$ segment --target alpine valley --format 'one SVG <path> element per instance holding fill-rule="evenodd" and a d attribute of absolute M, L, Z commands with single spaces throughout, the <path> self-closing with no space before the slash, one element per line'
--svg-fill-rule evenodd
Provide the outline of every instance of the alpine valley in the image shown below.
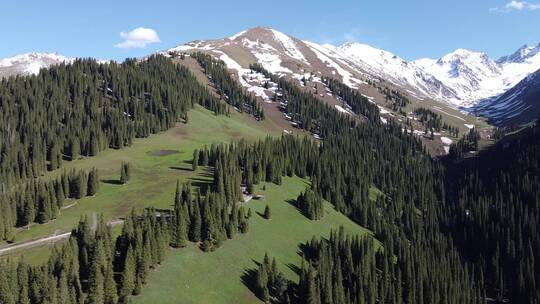
<path fill-rule="evenodd" d="M 0 304 L 252 303 L 343 304 L 411 303 L 462 304 L 540 303 L 540 124 L 540 46 L 522 46 L 515 53 L 495 59 L 482 52 L 458 49 L 437 59 L 425 58 L 407 61 L 392 53 L 356 42 L 335 45 L 314 43 L 265 27 L 255 27 L 221 39 L 196 40 L 120 62 L 68 57 L 53 53 L 28 53 L 0 60 Z M 160 41 L 154 29 L 140 28 L 120 35 L 124 40 L 116 48 L 139 47 Z"/>

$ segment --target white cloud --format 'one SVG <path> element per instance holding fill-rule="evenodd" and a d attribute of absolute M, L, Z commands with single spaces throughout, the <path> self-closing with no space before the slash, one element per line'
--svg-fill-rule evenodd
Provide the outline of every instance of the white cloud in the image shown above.
<path fill-rule="evenodd" d="M 502 7 L 491 8 L 490 11 L 497 12 L 509 12 L 513 10 L 520 10 L 518 11 L 527 10 L 531 11 L 536 10 L 540 10 L 540 3 L 530 3 L 525 1 L 521 1 L 513 0 L 506 4 Z"/>
<path fill-rule="evenodd" d="M 124 41 L 115 45 L 116 48 L 145 48 L 148 44 L 161 42 L 157 33 L 154 29 L 140 27 L 128 32 L 121 32 L 120 35 Z"/>

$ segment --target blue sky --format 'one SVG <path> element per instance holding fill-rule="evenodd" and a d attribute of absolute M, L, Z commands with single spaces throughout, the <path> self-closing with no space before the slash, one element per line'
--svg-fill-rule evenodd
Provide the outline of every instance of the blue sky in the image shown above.
<path fill-rule="evenodd" d="M 464 48 L 486 52 L 494 58 L 511 53 L 524 44 L 540 44 L 540 2 L 478 0 L 428 1 L 424 0 L 394 1 L 359 0 L 353 1 L 338 0 L 330 1 L 243 1 L 197 1 L 124 1 L 118 0 L 100 1 L 19 0 L 15 1 L 3 1 L 0 11 L 0 58 L 31 51 L 58 52 L 67 56 L 90 57 L 121 60 L 126 57 L 139 57 L 156 50 L 166 49 L 191 40 L 217 38 L 229 36 L 244 29 L 260 25 L 272 27 L 299 38 L 316 42 L 338 44 L 348 41 L 357 41 L 390 51 L 408 60 L 423 57 L 439 57 L 457 48 Z M 140 27 L 153 29 L 157 35 L 151 39 L 151 43 L 125 41 L 130 39 L 128 32 Z"/>

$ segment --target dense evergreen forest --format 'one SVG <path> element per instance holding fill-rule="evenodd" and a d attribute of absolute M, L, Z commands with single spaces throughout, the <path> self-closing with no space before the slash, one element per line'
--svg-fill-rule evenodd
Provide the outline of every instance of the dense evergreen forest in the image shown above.
<path fill-rule="evenodd" d="M 4 79 L 0 82 L 0 104 L 2 109 L 0 130 L 1 142 L 0 177 L 4 189 L 21 179 L 37 177 L 47 169 L 53 170 L 61 166 L 62 159 L 77 159 L 80 155 L 91 156 L 106 148 L 120 148 L 131 144 L 132 138 L 145 136 L 170 128 L 177 122 L 186 118 L 186 113 L 196 102 L 218 113 L 225 113 L 226 107 L 196 80 L 187 68 L 173 64 L 170 60 L 160 56 L 153 56 L 143 61 L 127 60 L 122 63 L 99 64 L 93 60 L 77 60 L 74 64 L 53 66 L 37 75 Z"/>
<path fill-rule="evenodd" d="M 94 168 L 88 172 L 83 170 L 75 170 L 65 171 L 57 178 L 48 180 L 38 179 L 29 180 L 14 187 L 12 191 L 4 195 L 0 196 L 0 239 L 10 240 L 12 238 L 13 226 L 19 227 L 29 225 L 35 222 L 42 224 L 47 222 L 52 219 L 56 218 L 66 199 L 79 199 L 86 196 L 93 196 L 99 191 L 99 177 L 98 170 Z M 11 210 L 12 206 L 16 209 Z"/>
<path fill-rule="evenodd" d="M 450 147 L 449 152 L 448 158 L 455 160 L 459 160 L 463 158 L 468 152 L 474 151 L 478 151 L 479 147 L 480 134 L 476 128 L 473 128 L 466 134 L 455 143 L 452 143 Z"/>
<path fill-rule="evenodd" d="M 249 230 L 249 214 L 242 205 L 243 189 L 252 194 L 253 186 L 263 181 L 281 184 L 284 175 L 311 179 L 311 187 L 297 198 L 296 205 L 310 220 L 319 220 L 323 214 L 323 199 L 332 203 L 337 210 L 373 232 L 373 236 L 357 237 L 334 231 L 328 239 L 315 239 L 301 246 L 304 263 L 299 269 L 299 283 L 287 280 L 267 255 L 256 271 L 254 291 L 261 300 L 282 303 L 484 303 L 488 300 L 517 303 L 539 303 L 539 183 L 540 127 L 530 128 L 511 138 L 505 138 L 492 149 L 473 158 L 465 159 L 453 154 L 444 162 L 431 158 L 420 141 L 393 122 L 381 123 L 377 106 L 337 81 L 324 79 L 362 120 L 342 114 L 284 78 L 270 74 L 257 64 L 251 68 L 264 74 L 278 85 L 283 110 L 299 128 L 317 136 L 318 140 L 303 136 L 270 137 L 254 143 L 241 142 L 208 146 L 193 153 L 193 171 L 199 166 L 212 167 L 212 183 L 198 188 L 178 183 L 172 210 L 146 210 L 141 214 L 133 213 L 126 218 L 121 235 L 114 241 L 104 219 L 93 225 L 83 218 L 67 243 L 56 249 L 45 266 L 30 266 L 23 262 L 0 262 L 0 303 L 128 303 L 131 295 L 139 294 L 150 270 L 163 260 L 168 246 L 181 248 L 194 241 L 204 251 L 217 250 L 224 241 Z M 91 156 L 106 148 L 120 148 L 130 144 L 132 139 L 165 130 L 187 118 L 186 112 L 197 102 L 219 114 L 227 113 L 228 107 L 197 82 L 187 69 L 175 65 L 168 59 L 158 56 L 139 62 L 130 59 L 121 64 L 100 64 L 91 60 L 80 60 L 71 65 L 59 65 L 35 76 L 4 79 L 0 88 L 0 104 L 2 109 L 0 174 L 3 194 L 0 198 L 1 237 L 7 238 L 13 226 L 46 221 L 54 217 L 65 198 L 96 194 L 98 170 L 67 172 L 49 182 L 32 179 L 81 155 Z M 197 52 L 195 57 L 227 103 L 260 119 L 265 115 L 253 97 L 246 94 L 230 76 L 223 63 Z M 470 148 L 477 148 L 477 131 L 473 130 L 462 141 Z M 119 174 L 124 182 L 129 182 L 129 164 L 124 163 Z M 374 202 L 369 199 L 369 191 L 374 186 L 382 192 Z M 267 206 L 266 218 L 271 219 L 271 206 Z"/>
<path fill-rule="evenodd" d="M 187 68 L 174 64 L 164 56 L 153 56 L 143 61 L 127 60 L 121 64 L 100 64 L 93 60 L 78 60 L 72 64 L 53 66 L 37 75 L 4 79 L 0 83 L 0 166 L 0 219 L 2 228 L 0 238 L 6 239 L 13 225 L 21 226 L 34 221 L 42 223 L 54 218 L 65 197 L 81 198 L 82 194 L 72 195 L 57 185 L 61 182 L 30 181 L 47 171 L 62 168 L 62 161 L 70 161 L 83 156 L 93 156 L 103 149 L 110 148 L 118 149 L 131 144 L 133 138 L 142 137 L 169 129 L 176 123 L 187 119 L 187 112 L 196 102 L 219 114 L 226 113 L 226 105 L 200 84 Z M 19 186 L 27 183 L 31 185 Z"/>
<path fill-rule="evenodd" d="M 110 229 L 101 216 L 94 228 L 87 218 L 81 220 L 77 228 L 72 231 L 71 237 L 67 243 L 54 249 L 47 263 L 41 266 L 30 266 L 23 261 L 16 262 L 0 262 L 0 303 L 6 304 L 25 303 L 54 303 L 71 304 L 94 303 L 127 303 L 130 296 L 139 294 L 149 271 L 163 260 L 169 240 L 169 226 L 164 217 L 156 217 L 154 210 L 150 210 L 141 215 L 132 214 L 127 217 L 121 234 L 114 242 Z"/>
<path fill-rule="evenodd" d="M 445 209 L 446 214 L 445 225 L 465 259 L 478 266 L 479 270 L 475 273 L 478 280 L 485 281 L 488 295 L 499 301 L 509 301 L 513 303 L 540 303 L 540 233 L 539 229 L 540 209 L 540 126 L 535 126 L 503 139 L 494 147 L 480 153 L 478 157 L 457 161 L 452 161 L 449 165 L 447 181 L 448 202 Z"/>
<path fill-rule="evenodd" d="M 432 160 L 417 139 L 402 132 L 399 126 L 391 123 L 387 125 L 379 124 L 378 116 L 373 115 L 373 123 L 358 123 L 346 116 L 338 114 L 335 110 L 283 79 L 274 78 L 288 103 L 287 108 L 288 114 L 299 122 L 298 126 L 311 132 L 320 134 L 324 140 L 319 143 L 304 137 L 284 136 L 278 139 L 272 138 L 250 145 L 243 142 L 227 147 L 220 146 L 213 152 L 209 151 L 210 157 L 228 165 L 216 170 L 216 175 L 227 179 L 229 170 L 243 169 L 242 183 L 247 185 L 264 180 L 280 184 L 282 175 L 310 177 L 318 194 L 335 205 L 336 209 L 374 232 L 377 239 L 381 241 L 387 254 L 397 258 L 394 262 L 399 270 L 403 292 L 396 298 L 397 303 L 408 303 L 429 302 L 444 299 L 449 303 L 481 303 L 482 286 L 472 281 L 469 269 L 462 264 L 449 236 L 441 232 L 440 225 L 444 199 L 443 172 L 439 163 Z M 380 196 L 376 203 L 369 202 L 368 191 L 373 184 L 387 195 Z"/>

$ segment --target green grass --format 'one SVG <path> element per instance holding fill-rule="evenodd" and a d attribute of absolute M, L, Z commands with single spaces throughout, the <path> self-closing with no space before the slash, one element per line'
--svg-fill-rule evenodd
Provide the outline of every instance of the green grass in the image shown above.
<path fill-rule="evenodd" d="M 255 261 L 260 262 L 266 252 L 277 260 L 279 269 L 288 277 L 296 280 L 297 276 L 288 266 L 301 266 L 301 257 L 298 253 L 300 244 L 309 240 L 314 236 L 328 237 L 331 230 L 343 226 L 347 232 L 355 234 L 365 234 L 370 232 L 354 223 L 345 216 L 334 210 L 331 204 L 325 202 L 325 215 L 320 221 L 312 221 L 303 216 L 288 200 L 294 199 L 309 185 L 306 181 L 296 177 L 292 178 L 284 177 L 282 185 L 266 184 L 266 191 L 262 191 L 261 185 L 257 187 L 258 193 L 265 195 L 264 199 L 247 202 L 253 213 L 248 234 L 237 234 L 234 239 L 224 242 L 222 247 L 211 253 L 204 253 L 193 244 L 185 248 L 171 251 L 162 265 L 150 274 L 148 284 L 144 287 L 141 295 L 133 299 L 133 303 L 253 303 L 259 301 L 242 282 L 241 278 L 246 270 L 256 267 Z M 270 207 L 272 216 L 270 220 L 263 219 L 258 213 L 262 214 L 267 203 Z"/>
<path fill-rule="evenodd" d="M 62 232 L 70 231 L 77 223 L 81 216 L 90 216 L 94 213 L 103 213 L 106 220 L 110 220 L 124 217 L 133 208 L 143 208 L 149 206 L 166 208 L 171 206 L 177 179 L 185 180 L 192 174 L 190 160 L 191 162 L 193 150 L 215 143 L 227 143 L 241 139 L 254 140 L 270 135 L 276 135 L 281 133 L 266 122 L 259 123 L 246 115 L 232 113 L 231 117 L 217 116 L 199 106 L 189 112 L 189 123 L 179 125 L 165 132 L 142 139 L 135 139 L 133 145 L 120 150 L 105 150 L 95 157 L 84 158 L 76 161 L 63 163 L 64 169 L 98 167 L 101 180 L 110 181 L 100 183 L 100 191 L 93 197 L 89 197 L 78 200 L 72 207 L 62 210 L 57 219 L 42 225 L 34 224 L 28 229 L 18 229 L 15 234 L 15 242 L 22 242 Z M 118 179 L 122 161 L 129 161 L 132 166 L 132 178 L 127 185 L 119 185 L 112 182 Z M 164 156 L 158 156 L 155 152 L 160 150 L 174 150 L 179 152 Z M 47 174 L 41 178 L 50 178 L 58 175 L 62 171 L 58 170 Z M 66 201 L 66 206 L 76 201 Z M 46 252 L 50 246 L 42 246 Z M 39 251 L 40 248 L 33 248 L 32 251 Z"/>

